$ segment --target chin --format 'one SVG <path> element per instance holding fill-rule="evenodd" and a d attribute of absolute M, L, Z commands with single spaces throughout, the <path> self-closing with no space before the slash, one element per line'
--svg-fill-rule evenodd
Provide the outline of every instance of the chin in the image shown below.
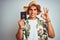
<path fill-rule="evenodd" d="M 34 18 L 36 16 L 31 16 L 31 18 Z"/>

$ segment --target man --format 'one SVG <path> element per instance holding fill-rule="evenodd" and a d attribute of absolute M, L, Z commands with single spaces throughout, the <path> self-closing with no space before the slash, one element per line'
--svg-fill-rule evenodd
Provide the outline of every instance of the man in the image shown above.
<path fill-rule="evenodd" d="M 56 37 L 55 36 L 54 30 L 52 26 L 51 21 L 48 15 L 48 9 L 46 7 L 44 10 L 44 14 L 42 16 L 43 19 L 45 19 L 45 23 L 43 20 L 41 20 L 35 16 L 41 13 L 41 9 L 40 5 L 36 4 L 34 1 L 30 3 L 28 7 L 27 11 L 26 11 L 29 16 L 27 19 L 27 20 L 22 19 L 18 21 L 19 28 L 16 36 L 17 38 L 17 40 L 48 40 L 48 37 L 52 38 Z"/>

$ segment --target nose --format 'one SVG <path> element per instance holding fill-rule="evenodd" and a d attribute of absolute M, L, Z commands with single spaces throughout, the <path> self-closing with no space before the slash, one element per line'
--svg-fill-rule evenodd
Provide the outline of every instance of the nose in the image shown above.
<path fill-rule="evenodd" d="M 34 10 L 32 10 L 32 15 L 34 12 Z"/>

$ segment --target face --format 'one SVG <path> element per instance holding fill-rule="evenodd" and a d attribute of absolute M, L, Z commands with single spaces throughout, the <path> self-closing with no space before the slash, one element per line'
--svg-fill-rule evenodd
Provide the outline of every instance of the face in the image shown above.
<path fill-rule="evenodd" d="M 31 18 L 35 18 L 37 14 L 37 8 L 35 6 L 31 6 L 29 10 L 29 15 Z"/>

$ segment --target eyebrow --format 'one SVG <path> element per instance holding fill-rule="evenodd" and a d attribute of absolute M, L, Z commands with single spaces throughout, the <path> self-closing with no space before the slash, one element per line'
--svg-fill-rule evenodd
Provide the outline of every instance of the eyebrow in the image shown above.
<path fill-rule="evenodd" d="M 31 8 L 28 10 L 33 10 Z M 36 10 L 38 9 L 33 9 Z"/>
<path fill-rule="evenodd" d="M 38 9 L 33 9 L 36 10 Z"/>

